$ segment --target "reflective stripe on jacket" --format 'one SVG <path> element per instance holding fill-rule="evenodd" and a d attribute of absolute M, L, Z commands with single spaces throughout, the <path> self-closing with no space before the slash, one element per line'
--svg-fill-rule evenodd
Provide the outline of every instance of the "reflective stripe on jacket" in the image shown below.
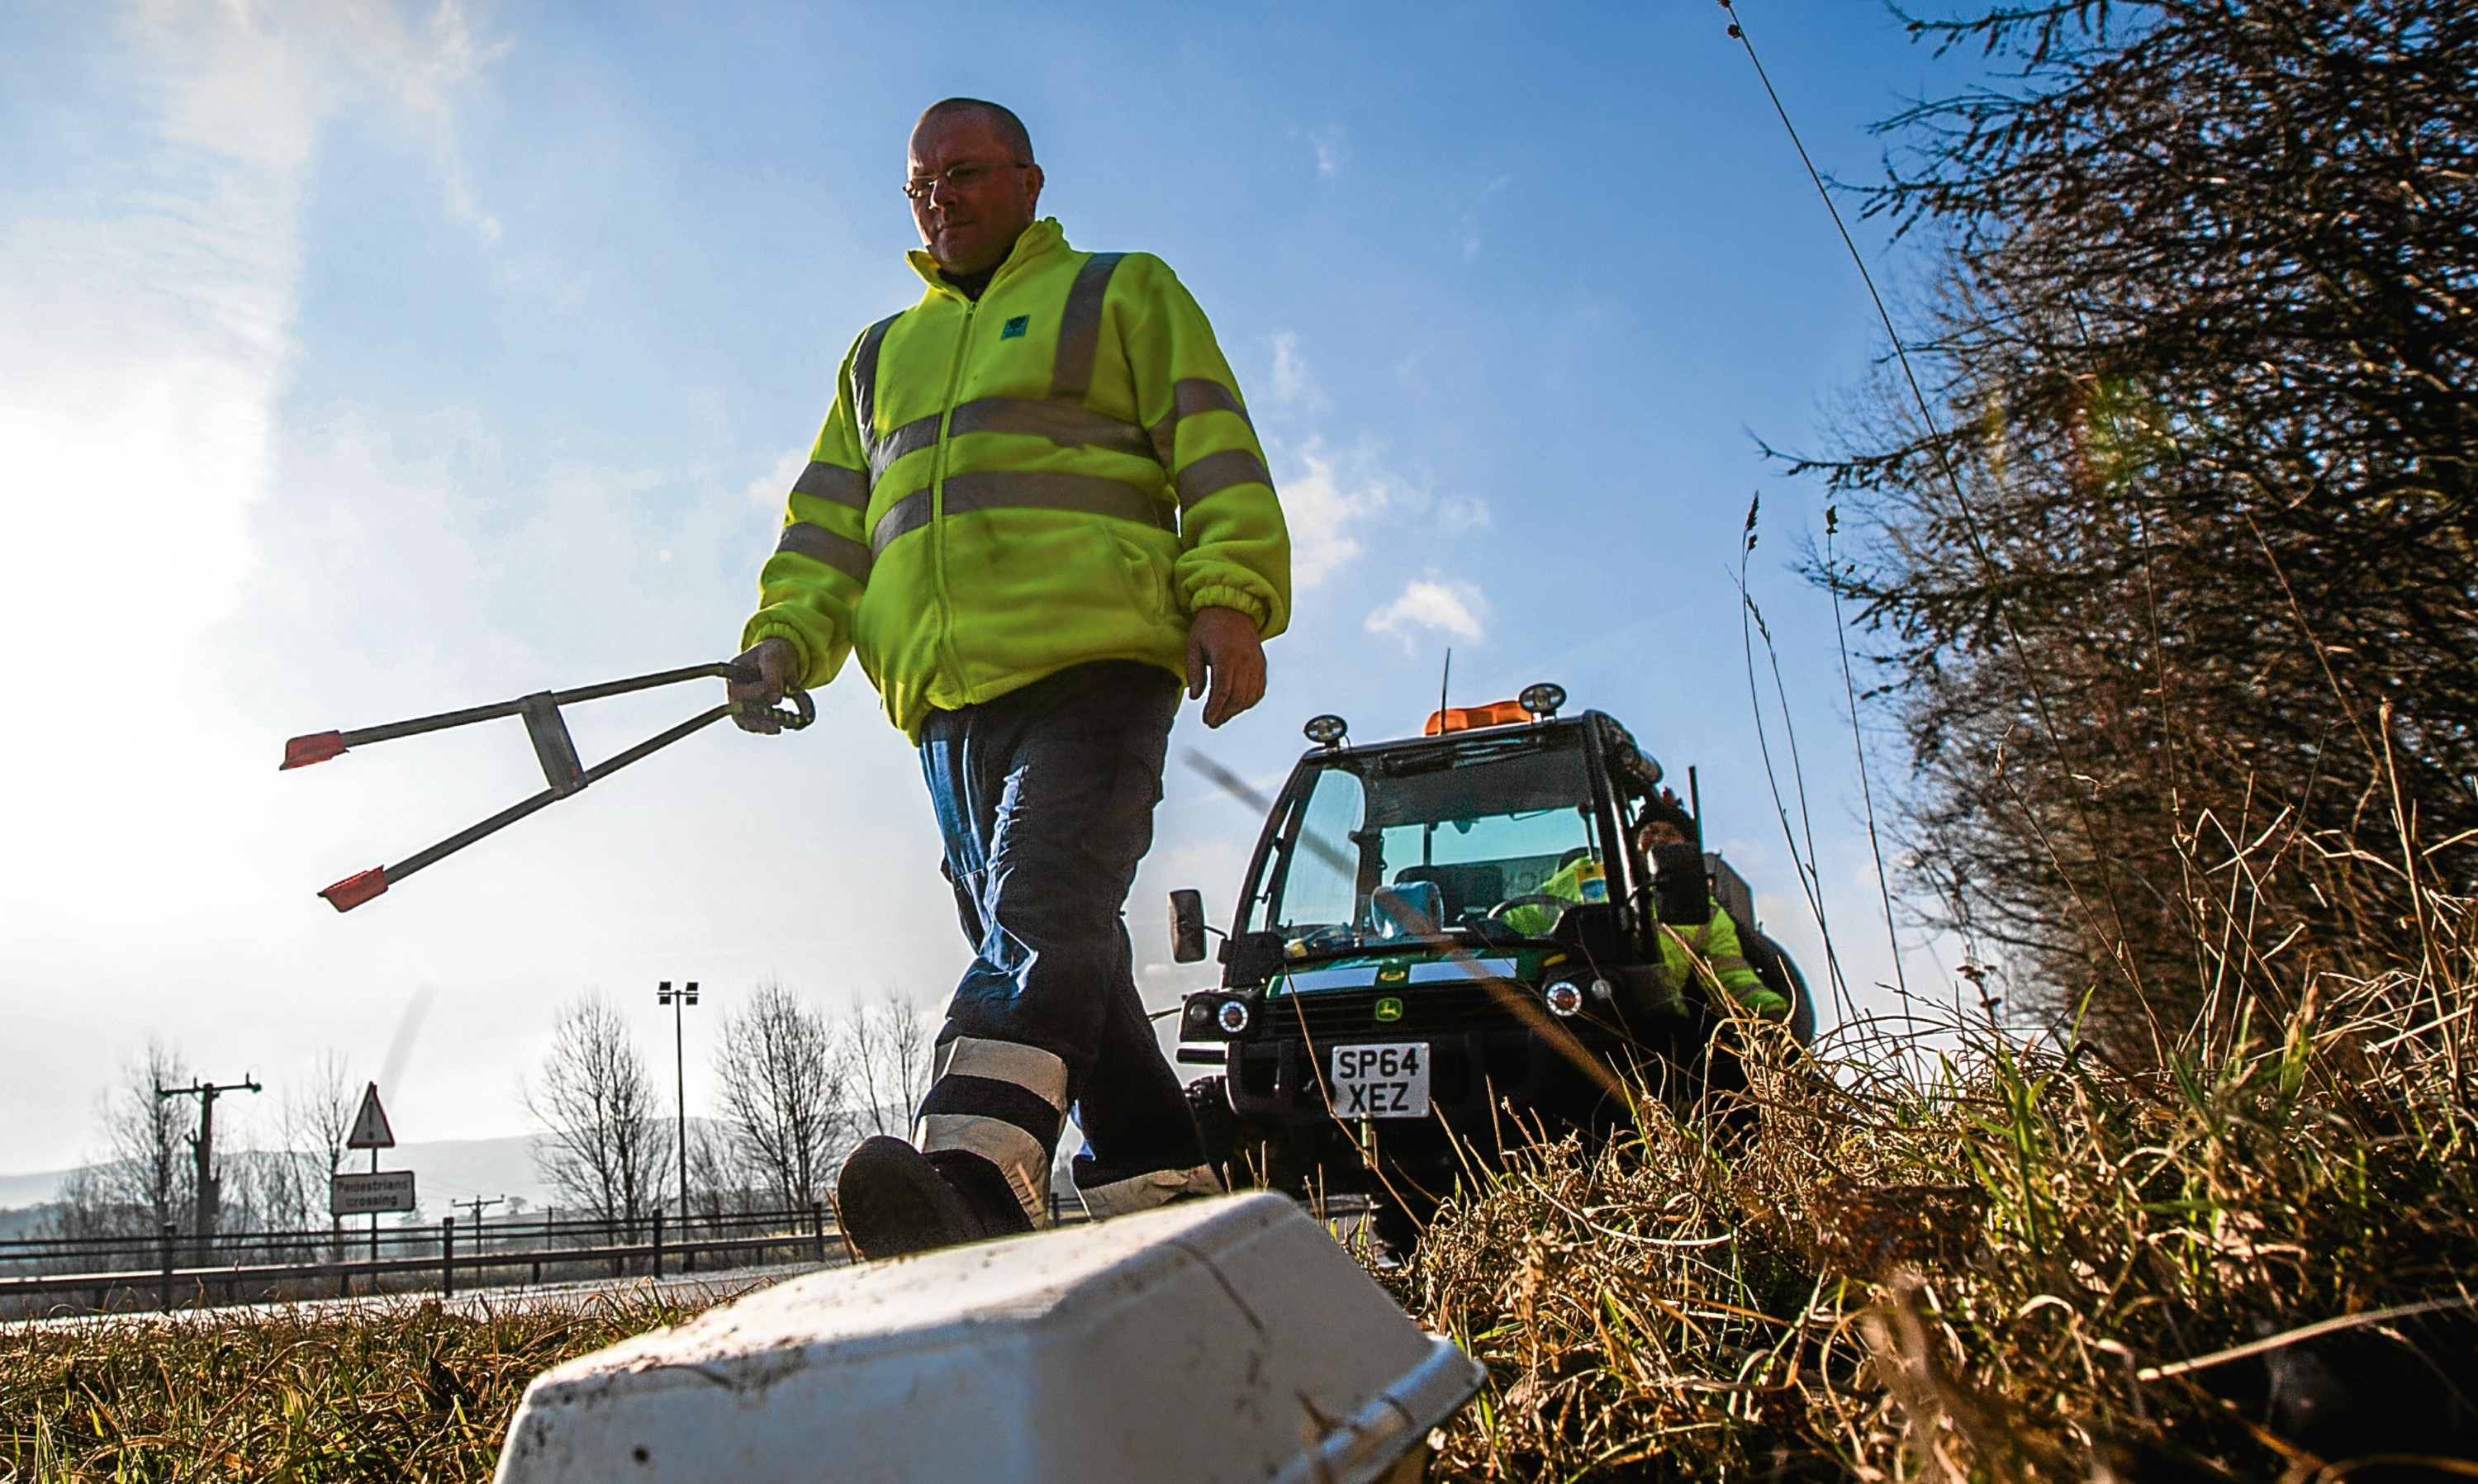
<path fill-rule="evenodd" d="M 1228 607 L 1251 616 L 1267 639 L 1284 629 L 1289 608 L 1289 540 L 1257 440 L 1205 316 L 1165 264 L 1150 255 L 1075 252 L 1052 218 L 1025 230 L 976 303 L 944 282 L 925 252 L 908 255 L 929 288 L 919 304 L 864 331 L 842 365 L 836 397 L 806 469 L 793 488 L 777 547 L 761 571 L 760 608 L 744 628 L 743 646 L 779 636 L 795 646 L 804 687 L 824 686 L 855 650 L 893 721 L 915 739 L 926 711 L 981 703 L 1071 665 L 1112 658 L 1155 663 L 1183 675 L 1188 617 L 1201 607 Z"/>
<path fill-rule="evenodd" d="M 1755 994 L 1770 994 L 1745 956 L 1737 928 L 1728 912 L 1715 902 L 1711 918 L 1705 926 L 1682 931 L 1663 925 L 1659 938 L 1663 963 L 1672 979 L 1681 984 L 1695 982 L 1698 960 L 1713 978 L 1735 998 L 1745 1001 Z"/>

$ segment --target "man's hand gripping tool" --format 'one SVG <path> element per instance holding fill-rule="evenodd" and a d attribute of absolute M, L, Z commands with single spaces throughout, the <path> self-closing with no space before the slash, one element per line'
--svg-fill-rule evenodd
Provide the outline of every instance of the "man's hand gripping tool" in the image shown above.
<path fill-rule="evenodd" d="M 543 692 L 506 702 L 351 731 L 331 731 L 290 739 L 280 771 L 324 762 L 355 746 L 514 716 L 521 717 L 549 787 L 542 792 L 394 865 L 376 867 L 344 879 L 317 893 L 341 913 L 362 904 L 416 872 L 553 802 L 724 717 L 744 714 L 760 720 L 756 730 L 769 733 L 805 728 L 815 720 L 815 707 L 804 690 L 786 691 L 793 711 L 778 710 L 755 701 L 725 702 L 589 768 L 581 766 L 560 707 L 687 681 L 719 678 L 751 684 L 762 678 L 753 665 L 727 662 L 682 668 L 563 692 Z"/>

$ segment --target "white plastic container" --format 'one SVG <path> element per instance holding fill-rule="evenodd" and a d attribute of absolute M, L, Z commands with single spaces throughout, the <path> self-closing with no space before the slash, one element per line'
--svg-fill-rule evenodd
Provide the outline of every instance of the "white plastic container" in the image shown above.
<path fill-rule="evenodd" d="M 1362 1484 L 1383 1478 L 1478 1389 L 1484 1372 L 1450 1342 L 1420 1331 L 1318 1223 L 1283 1195 L 1259 1194 L 1180 1204 L 1112 1221 L 807 1275 L 697 1318 L 552 1368 L 529 1386 L 498 1465 L 497 1484 Z"/>

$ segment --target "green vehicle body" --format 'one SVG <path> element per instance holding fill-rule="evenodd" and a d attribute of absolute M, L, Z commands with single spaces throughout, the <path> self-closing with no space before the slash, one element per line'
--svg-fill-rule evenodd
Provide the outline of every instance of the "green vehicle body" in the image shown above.
<path fill-rule="evenodd" d="M 1734 918 L 1751 967 L 1792 1005 L 1790 1028 L 1804 1042 L 1814 1017 L 1799 968 L 1757 926 L 1750 889 L 1717 855 L 1679 845 L 1649 861 L 1633 846 L 1634 823 L 1661 774 L 1613 718 L 1589 711 L 1370 745 L 1335 742 L 1303 754 L 1267 817 L 1222 950 L 1222 986 L 1187 995 L 1181 1010 L 1179 1061 L 1220 1069 L 1189 1091 L 1210 1154 L 1236 1185 L 1268 1185 L 1306 1196 L 1368 1195 L 1398 1243 L 1471 1168 L 1527 1138 L 1606 1134 L 1629 1117 L 1613 1074 L 1662 1096 L 1691 1096 L 1717 1072 L 1709 1048 L 1722 1017 L 1700 989 L 1675 982 L 1660 962 L 1660 923 L 1702 925 L 1715 900 Z M 1580 854 L 1602 868 L 1592 900 L 1540 896 L 1535 888 Z M 1186 958 L 1202 957 L 1194 893 L 1174 893 L 1174 927 Z M 1526 903 L 1556 909 L 1555 927 L 1538 937 L 1515 930 L 1504 911 Z"/>

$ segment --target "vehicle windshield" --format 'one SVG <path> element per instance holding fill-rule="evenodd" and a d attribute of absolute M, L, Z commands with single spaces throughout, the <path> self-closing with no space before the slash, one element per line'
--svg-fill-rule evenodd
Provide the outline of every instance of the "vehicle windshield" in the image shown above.
<path fill-rule="evenodd" d="M 1439 928 L 1463 928 L 1494 939 L 1545 934 L 1565 903 L 1598 895 L 1602 851 L 1581 738 L 1561 728 L 1392 755 L 1338 755 L 1318 770 L 1306 791 L 1290 794 L 1259 882 L 1252 884 L 1246 928 L 1279 932 L 1292 956 L 1355 949 L 1418 938 Z M 1507 905 L 1527 896 L 1541 904 L 1531 909 Z"/>

